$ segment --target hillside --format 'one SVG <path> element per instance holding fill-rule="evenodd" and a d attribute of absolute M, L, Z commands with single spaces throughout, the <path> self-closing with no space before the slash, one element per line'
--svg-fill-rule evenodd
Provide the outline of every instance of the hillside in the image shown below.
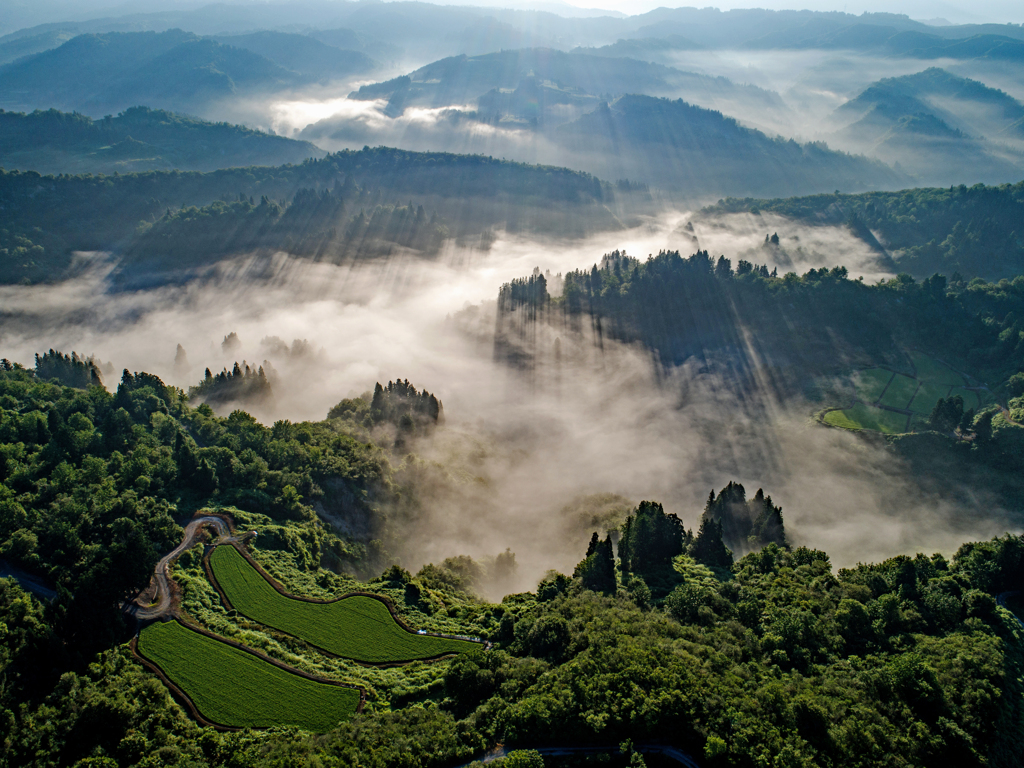
<path fill-rule="evenodd" d="M 159 33 L 113 33 L 80 35 L 58 47 L 0 67 L 0 106 L 9 109 L 53 108 L 96 116 L 118 112 L 137 104 L 188 112 L 200 111 L 209 102 L 229 96 L 297 85 L 308 78 L 284 68 L 253 52 L 228 46 L 178 30 Z"/>
<path fill-rule="evenodd" d="M 369 56 L 362 52 L 354 50 L 342 50 L 315 37 L 305 35 L 265 31 L 243 35 L 221 36 L 211 38 L 219 43 L 253 52 L 289 70 L 300 73 L 317 81 L 325 81 L 369 72 L 377 68 L 378 64 Z"/>
<path fill-rule="evenodd" d="M 998 183 L 1018 180 L 1024 171 L 1024 156 L 1010 147 L 986 140 L 1005 136 L 1013 124 L 1024 117 L 1024 105 L 1004 92 L 973 80 L 958 77 L 938 68 L 931 68 L 917 74 L 880 80 L 837 109 L 828 121 L 839 128 L 834 135 L 835 141 L 854 150 L 869 153 L 891 163 L 896 162 L 926 183 Z"/>
<path fill-rule="evenodd" d="M 586 160 L 584 167 L 607 178 L 633 178 L 667 189 L 686 191 L 699 189 L 706 194 L 729 195 L 740 189 L 790 190 L 789 195 L 804 190 L 892 188 L 906 182 L 905 176 L 878 162 L 832 150 L 823 144 L 800 144 L 780 138 L 773 139 L 756 130 L 742 126 L 730 117 L 682 102 L 633 95 L 624 97 L 556 130 L 555 138 L 563 148 Z"/>
<path fill-rule="evenodd" d="M 389 114 L 398 115 L 407 106 L 459 106 L 476 102 L 489 92 L 514 90 L 524 81 L 534 79 L 549 88 L 564 93 L 563 100 L 575 104 L 592 103 L 622 94 L 674 95 L 707 106 L 736 101 L 763 110 L 783 110 L 784 106 L 777 94 L 756 87 L 736 84 L 723 77 L 710 77 L 636 59 L 591 55 L 585 52 L 567 53 L 550 49 L 530 48 L 473 56 L 455 56 L 431 63 L 403 77 L 384 83 L 365 85 L 349 96 L 354 99 L 389 99 Z M 550 125 L 556 116 L 548 114 L 545 121 Z"/>
<path fill-rule="evenodd" d="M 208 171 L 220 168 L 247 166 L 278 166 L 324 156 L 324 152 L 312 144 L 225 123 L 211 123 L 191 117 L 145 107 L 133 107 L 115 116 L 96 120 L 77 113 L 63 113 L 56 110 L 40 111 L 29 114 L 0 111 L 0 168 L 32 170 L 45 174 L 111 173 L 171 169 Z"/>
<path fill-rule="evenodd" d="M 573 235 L 622 226 L 605 204 L 611 202 L 612 190 L 591 175 L 560 168 L 526 165 L 483 157 L 376 149 L 345 151 L 289 166 L 232 168 L 210 172 L 150 172 L 112 176 L 42 176 L 34 172 L 0 172 L 0 196 L 5 212 L 5 227 L 0 230 L 0 251 L 9 265 L 2 278 L 6 282 L 57 280 L 68 274 L 74 251 L 110 250 L 133 253 L 131 273 L 139 277 L 153 268 L 168 270 L 201 268 L 227 256 L 262 248 L 290 250 L 305 256 L 329 255 L 336 260 L 387 253 L 401 247 L 429 254 L 448 236 L 479 236 L 489 228 L 514 226 Z M 138 242 L 149 243 L 144 249 L 132 248 Z"/>
<path fill-rule="evenodd" d="M 1024 219 L 1024 181 L 1014 185 L 911 189 L 895 192 L 874 192 L 857 195 L 827 194 L 786 199 L 728 199 L 706 209 L 705 214 L 771 211 L 807 224 L 850 224 L 858 230 L 877 233 L 900 271 L 922 278 L 937 272 L 952 277 L 956 272 L 967 279 L 975 277 L 997 280 L 1024 274 L 1024 244 L 1020 240 L 1021 223 Z"/>

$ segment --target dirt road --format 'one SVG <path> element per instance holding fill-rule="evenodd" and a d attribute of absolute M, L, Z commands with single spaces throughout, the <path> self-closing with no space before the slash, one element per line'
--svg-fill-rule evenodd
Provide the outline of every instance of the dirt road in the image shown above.
<path fill-rule="evenodd" d="M 140 620 L 156 619 L 169 614 L 172 606 L 171 580 L 169 572 L 170 566 L 181 554 L 193 546 L 202 528 L 208 526 L 216 530 L 218 544 L 247 539 L 249 534 L 234 537 L 224 519 L 212 515 L 194 518 L 186 525 L 182 542 L 174 549 L 158 561 L 151 584 L 156 586 L 156 601 L 149 605 L 140 605 L 136 603 L 128 603 L 126 610 Z"/>

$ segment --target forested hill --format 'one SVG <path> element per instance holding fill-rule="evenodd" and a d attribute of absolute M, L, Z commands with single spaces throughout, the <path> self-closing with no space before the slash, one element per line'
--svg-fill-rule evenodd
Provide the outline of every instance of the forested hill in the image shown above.
<path fill-rule="evenodd" d="M 482 568 L 469 557 L 454 557 L 412 573 L 390 562 L 378 539 L 367 543 L 339 536 L 314 513 L 329 483 L 348 490 L 346 515 L 367 514 L 380 530 L 399 532 L 426 466 L 404 475 L 391 451 L 371 441 L 361 413 L 318 422 L 261 424 L 240 409 L 221 419 L 150 374 L 125 372 L 114 393 L 76 381 L 74 387 L 3 360 L 0 369 L 0 554 L 15 573 L 51 584 L 57 595 L 42 603 L 12 579 L 0 578 L 0 710 L 4 717 L 3 765 L 152 765 L 225 767 L 309 764 L 451 768 L 503 745 L 512 750 L 585 744 L 607 749 L 610 765 L 644 765 L 639 752 L 656 743 L 689 753 L 708 766 L 870 767 L 892 763 L 914 768 L 942 765 L 1016 767 L 1024 731 L 1024 632 L 996 598 L 1024 586 L 1024 539 L 1014 536 L 962 545 L 953 557 L 920 554 L 835 570 L 825 552 L 789 544 L 780 508 L 760 489 L 748 501 L 744 487 L 731 483 L 710 498 L 695 532 L 656 502 L 641 501 L 621 527 L 617 556 L 609 534 L 568 543 L 580 560 L 571 575 L 549 572 L 535 588 L 491 604 L 473 594 Z M 297 638 L 254 624 L 212 589 L 195 549 L 174 563 L 188 620 L 289 665 L 365 685 L 368 703 L 361 715 L 317 735 L 295 728 L 220 733 L 198 725 L 130 651 L 122 603 L 147 585 L 157 559 L 181 541 L 183 525 L 197 508 L 226 514 L 260 534 L 252 554 L 294 593 L 329 598 L 355 590 L 384 596 L 417 626 L 472 631 L 492 646 L 432 663 L 381 670 L 332 660 Z M 190 658 L 190 679 L 225 686 L 225 670 L 207 657 Z M 734 562 L 722 539 L 738 523 L 754 531 L 742 544 L 750 553 Z M 539 754 L 518 753 L 504 765 L 544 765 Z"/>
<path fill-rule="evenodd" d="M 152 252 L 160 258 L 180 256 L 193 266 L 222 257 L 233 248 L 288 247 L 283 237 L 262 241 L 260 227 L 237 228 L 236 216 L 252 214 L 264 222 L 276 220 L 298 195 L 309 210 L 318 209 L 312 221 L 295 223 L 305 236 L 345 236 L 347 222 L 363 213 L 362 226 L 372 226 L 377 206 L 391 207 L 380 215 L 391 217 L 397 205 L 407 209 L 412 200 L 412 222 L 424 218 L 433 226 L 436 213 L 454 235 L 479 234 L 486 228 L 517 222 L 521 226 L 572 234 L 619 225 L 604 204 L 612 192 L 595 177 L 570 170 L 508 162 L 488 157 L 364 148 L 361 152 L 348 150 L 295 165 L 227 169 L 210 172 L 154 172 L 108 176 L 42 176 L 34 172 L 0 172 L 0 201 L 6 214 L 0 232 L 0 253 L 9 265 L 1 279 L 6 282 L 56 280 L 66 273 L 73 251 L 124 250 L 163 221 L 173 228 L 176 221 L 203 218 L 179 229 L 192 239 L 167 238 Z M 391 237 L 387 224 L 379 222 L 385 238 Z M 245 235 L 244 245 L 229 238 Z M 207 209 L 194 214 L 186 212 L 192 207 Z M 396 222 L 397 231 L 414 236 Z M 336 216 L 343 202 L 344 218 Z"/>
<path fill-rule="evenodd" d="M 677 100 L 628 95 L 555 130 L 555 138 L 567 151 L 580 153 L 580 164 L 607 178 L 635 178 L 664 189 L 700 194 L 746 194 L 737 190 L 787 190 L 790 195 L 829 189 L 860 190 L 898 187 L 910 181 L 905 175 L 878 161 L 833 150 L 821 143 L 799 144 L 795 141 L 769 137 L 757 130 L 741 126 L 733 118 Z"/>
<path fill-rule="evenodd" d="M 118 32 L 78 35 L 57 48 L 26 57 L 0 67 L 0 106 L 10 109 L 54 108 L 79 111 L 93 115 L 112 113 L 140 104 L 195 113 L 212 100 L 248 92 L 264 91 L 299 85 L 310 81 L 309 77 L 286 68 L 252 51 L 226 45 L 179 30 L 164 32 Z"/>
<path fill-rule="evenodd" d="M 1024 274 L 1024 181 L 1013 185 L 912 189 L 895 192 L 873 192 L 856 195 L 830 194 L 781 199 L 726 199 L 703 210 L 704 214 L 769 211 L 811 224 L 834 224 L 847 222 L 856 228 L 867 227 L 878 235 L 900 270 L 922 278 L 937 271 L 951 277 L 956 273 L 967 279 L 978 276 L 992 281 Z"/>
<path fill-rule="evenodd" d="M 212 123 L 193 117 L 137 105 L 117 115 L 96 120 L 78 113 L 65 113 L 53 109 L 26 114 L 0 110 L 0 166 L 9 170 L 34 170 L 43 174 L 114 173 L 173 169 L 206 171 L 239 166 L 277 166 L 301 162 L 308 158 L 322 158 L 325 152 L 309 142 L 299 141 L 228 123 Z"/>
<path fill-rule="evenodd" d="M 684 258 L 677 252 L 663 252 L 642 262 L 617 251 L 603 257 L 601 265 L 564 274 L 561 297 L 549 296 L 544 274 L 513 281 L 499 291 L 495 356 L 524 369 L 558 366 L 562 355 L 572 355 L 588 345 L 600 347 L 610 339 L 646 345 L 667 368 L 689 361 L 718 378 L 711 380 L 741 395 L 742 406 L 757 423 L 770 421 L 766 402 L 796 403 L 816 410 L 834 404 L 828 395 L 851 370 L 880 365 L 895 371 L 913 369 L 906 349 L 925 351 L 986 385 L 993 395 L 1008 407 L 1013 421 L 1024 417 L 1024 275 L 996 283 L 949 281 L 939 274 L 918 283 L 906 273 L 875 285 L 849 278 L 844 267 L 813 269 L 800 276 L 741 260 L 734 266 L 727 257 L 712 259 L 705 250 Z M 891 448 L 914 465 L 915 480 L 932 491 L 952 497 L 966 488 L 998 498 L 1005 508 L 1024 512 L 1024 429 L 1003 418 L 993 403 L 976 434 L 969 439 L 929 428 L 893 438 Z M 973 412 L 964 424 L 965 435 L 973 430 Z M 944 389 L 926 405 L 935 406 Z"/>

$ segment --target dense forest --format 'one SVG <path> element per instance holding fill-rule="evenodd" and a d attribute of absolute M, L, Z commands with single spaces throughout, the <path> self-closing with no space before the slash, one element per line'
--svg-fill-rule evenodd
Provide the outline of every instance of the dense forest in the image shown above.
<path fill-rule="evenodd" d="M 607 747 L 609 764 L 640 765 L 650 742 L 665 740 L 711 766 L 806 766 L 933 765 L 940 759 L 963 765 L 1015 766 L 1024 725 L 1022 627 L 996 604 L 995 596 L 1022 586 L 1024 538 L 1011 537 L 963 545 L 953 558 L 919 555 L 834 572 L 825 552 L 789 547 L 780 509 L 761 490 L 751 499 L 734 483 L 711 496 L 696 535 L 654 501 L 641 503 L 620 529 L 580 544 L 575 576 L 549 573 L 532 593 L 508 595 L 499 605 L 473 599 L 468 558 L 426 567 L 416 575 L 392 566 L 366 588 L 389 588 L 406 610 L 422 611 L 427 594 L 495 647 L 424 667 L 416 688 L 399 690 L 349 723 L 322 735 L 286 731 L 220 733 L 199 728 L 123 647 L 126 625 L 118 604 L 146 585 L 157 556 L 173 547 L 182 533 L 176 521 L 196 508 L 232 504 L 262 516 L 261 547 L 289 579 L 333 583 L 346 568 L 382 569 L 371 548 L 326 531 L 310 507 L 328 477 L 350 486 L 354 504 L 374 506 L 396 489 L 389 451 L 374 446 L 344 408 L 327 422 L 263 426 L 239 410 L 222 419 L 149 374 L 125 372 L 114 394 L 82 381 L 73 355 L 70 364 L 31 371 L 5 361 L 0 368 L 0 553 L 9 565 L 54 584 L 57 597 L 40 601 L 11 579 L 0 579 L 0 660 L 5 682 L 0 699 L 5 728 L 0 757 L 4 765 L 239 765 L 326 764 L 449 766 L 470 760 L 496 743 L 528 751 L 506 758 L 509 766 L 540 759 L 530 748 L 582 743 Z M 403 382 L 377 401 L 424 397 Z M 742 537 L 745 555 L 734 560 L 722 537 Z"/>
<path fill-rule="evenodd" d="M 214 123 L 175 113 L 135 106 L 116 115 L 94 120 L 84 114 L 60 112 L 54 109 L 40 110 L 27 114 L 0 110 L 0 166 L 10 170 L 33 170 L 44 174 L 77 173 L 114 173 L 173 169 L 209 171 L 221 168 L 253 166 L 278 166 L 327 154 L 311 144 L 227 123 Z"/>
<path fill-rule="evenodd" d="M 326 241 L 357 239 L 372 250 L 375 243 L 431 248 L 446 234 L 430 221 L 435 211 L 451 223 L 452 235 L 510 223 L 510 219 L 575 230 L 619 225 L 602 203 L 613 192 L 591 175 L 561 169 L 526 165 L 486 157 L 365 148 L 360 151 L 344 151 L 296 165 L 223 169 L 208 173 L 170 171 L 105 176 L 77 175 L 42 176 L 34 172 L 0 172 L 0 203 L 6 214 L 0 229 L 0 254 L 10 266 L 0 280 L 11 283 L 55 280 L 69 273 L 73 251 L 129 251 L 141 240 L 158 265 L 169 256 L 189 253 L 187 266 L 211 263 L 228 248 L 285 247 L 289 244 L 303 252 L 317 252 Z M 431 214 L 405 204 L 410 196 L 430 203 Z M 343 220 L 331 219 L 342 205 L 348 205 Z M 130 262 L 135 270 L 148 268 L 136 258 Z"/>
<path fill-rule="evenodd" d="M 987 186 L 979 184 L 968 188 L 962 185 L 945 189 L 922 188 L 891 192 L 874 192 L 859 194 L 826 194 L 797 198 L 766 200 L 729 198 L 703 210 L 707 214 L 767 211 L 811 224 L 848 224 L 856 234 L 863 234 L 865 228 L 878 235 L 900 269 L 922 279 L 936 272 L 950 276 L 959 275 L 967 279 L 981 277 L 987 280 L 1011 279 L 1024 273 L 1024 188 L 1022 182 L 1013 185 Z"/>

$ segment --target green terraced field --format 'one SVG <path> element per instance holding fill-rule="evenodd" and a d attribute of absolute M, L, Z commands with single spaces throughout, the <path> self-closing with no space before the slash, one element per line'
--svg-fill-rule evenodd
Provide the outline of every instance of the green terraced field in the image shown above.
<path fill-rule="evenodd" d="M 140 654 L 154 663 L 187 695 L 205 718 L 220 725 L 238 727 L 296 726 L 310 731 L 325 732 L 355 714 L 359 701 L 359 690 L 314 681 L 289 672 L 242 650 L 189 629 L 176 622 L 150 624 L 140 635 L 137 648 Z"/>
<path fill-rule="evenodd" d="M 397 663 L 469 651 L 481 647 L 474 642 L 414 634 L 404 629 L 395 621 L 387 607 L 380 600 L 363 596 L 352 596 L 330 603 L 314 603 L 287 597 L 277 591 L 230 545 L 215 548 L 210 561 L 214 576 L 233 607 L 240 613 L 257 622 L 302 639 L 319 648 L 338 656 L 370 663 Z"/>
<path fill-rule="evenodd" d="M 923 381 L 931 383 L 961 386 L 965 383 L 961 375 L 934 359 L 916 351 L 912 356 L 918 378 Z"/>
<path fill-rule="evenodd" d="M 889 407 L 906 409 L 915 393 L 919 383 L 917 380 L 901 374 L 896 374 L 882 399 L 881 404 Z"/>
<path fill-rule="evenodd" d="M 877 368 L 858 371 L 855 375 L 854 380 L 858 398 L 869 403 L 874 403 L 879 399 L 894 374 L 888 370 Z"/>
<path fill-rule="evenodd" d="M 947 383 L 926 382 L 921 385 L 910 406 L 910 410 L 925 415 L 930 415 L 938 400 L 947 397 L 950 387 Z"/>
<path fill-rule="evenodd" d="M 827 424 L 838 427 L 855 430 L 863 429 L 879 431 L 888 434 L 893 434 L 905 432 L 907 428 L 907 416 L 862 404 L 857 404 L 852 407 L 841 411 L 831 411 L 825 415 L 824 420 Z"/>

